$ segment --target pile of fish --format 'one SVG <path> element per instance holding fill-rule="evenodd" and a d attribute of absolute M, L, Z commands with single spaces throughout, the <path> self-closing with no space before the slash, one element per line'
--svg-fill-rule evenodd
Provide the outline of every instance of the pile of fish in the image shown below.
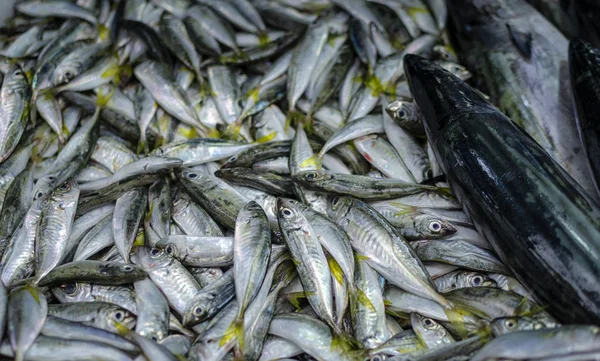
<path fill-rule="evenodd" d="M 26 360 L 324 360 L 599 360 L 600 354 L 600 271 L 599 140 L 600 88 L 600 51 L 580 39 L 572 43 L 548 20 L 524 0 L 18 0 L 14 17 L 0 31 L 0 359 Z M 449 40 L 459 43 L 461 64 Z M 538 8 L 557 1 L 532 1 Z"/>

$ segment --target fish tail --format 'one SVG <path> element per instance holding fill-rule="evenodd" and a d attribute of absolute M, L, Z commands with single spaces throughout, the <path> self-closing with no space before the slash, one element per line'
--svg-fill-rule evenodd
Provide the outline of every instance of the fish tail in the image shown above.
<path fill-rule="evenodd" d="M 445 303 L 442 305 L 447 316 L 452 325 L 457 331 L 461 338 L 465 338 L 467 335 L 467 331 L 466 324 L 471 324 L 477 327 L 481 327 L 482 324 L 477 316 L 472 312 L 470 308 L 445 300 Z"/>
<path fill-rule="evenodd" d="M 358 344 L 356 340 L 351 335 L 346 332 L 341 330 L 338 326 L 334 327 L 331 327 L 335 330 L 332 336 L 331 347 L 332 350 L 341 350 L 347 352 L 356 349 Z"/>
<path fill-rule="evenodd" d="M 138 142 L 137 149 L 136 151 L 138 155 L 144 153 L 148 153 L 149 151 L 149 149 L 146 137 L 142 134 Z"/>
<path fill-rule="evenodd" d="M 101 109 L 105 107 L 108 103 L 112 97 L 116 89 L 111 87 L 111 89 L 109 93 L 108 94 L 104 94 L 101 88 L 100 90 L 99 90 L 96 101 L 96 107 Z"/>
<path fill-rule="evenodd" d="M 245 343 L 244 317 L 243 314 L 238 316 L 234 322 L 234 329 L 235 335 L 237 339 L 236 345 L 234 349 L 234 354 L 236 355 L 236 359 L 241 360 L 245 359 L 243 358 Z"/>

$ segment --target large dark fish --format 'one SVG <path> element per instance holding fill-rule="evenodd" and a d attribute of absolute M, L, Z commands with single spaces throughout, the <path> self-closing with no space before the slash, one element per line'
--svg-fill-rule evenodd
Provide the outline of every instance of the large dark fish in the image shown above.
<path fill-rule="evenodd" d="M 600 2 L 596 0 L 569 0 L 573 7 L 582 38 L 592 43 L 595 47 L 600 47 L 600 20 Z"/>
<path fill-rule="evenodd" d="M 573 94 L 581 140 L 589 162 L 594 182 L 595 180 L 596 190 L 600 192 L 598 187 L 600 183 L 600 49 L 592 47 L 590 44 L 581 40 L 575 40 L 570 44 L 569 51 L 569 58 L 571 79 L 573 90 Z"/>
<path fill-rule="evenodd" d="M 600 206 L 530 137 L 468 85 L 457 78 L 421 57 L 409 55 L 404 58 L 404 67 L 414 98 L 422 113 L 430 143 L 450 185 L 477 227 L 521 282 L 533 291 L 536 299 L 564 323 L 600 323 L 600 210 Z"/>
<path fill-rule="evenodd" d="M 457 36 L 464 59 L 479 76 L 494 103 L 510 118 L 522 127 L 587 191 L 595 197 L 594 189 L 580 144 L 571 102 L 572 98 L 568 70 L 568 40 L 543 16 L 523 0 L 448 0 L 448 7 L 457 30 Z"/>

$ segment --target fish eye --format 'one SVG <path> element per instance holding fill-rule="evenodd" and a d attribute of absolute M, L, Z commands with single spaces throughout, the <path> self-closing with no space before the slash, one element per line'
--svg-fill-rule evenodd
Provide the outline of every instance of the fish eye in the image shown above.
<path fill-rule="evenodd" d="M 477 286 L 481 284 L 483 281 L 482 277 L 478 275 L 476 276 L 474 276 L 472 280 L 473 284 L 473 285 Z"/>
<path fill-rule="evenodd" d="M 438 232 L 440 231 L 442 227 L 439 221 L 431 221 L 429 224 L 429 229 L 433 232 Z"/>
<path fill-rule="evenodd" d="M 190 173 L 189 175 L 188 173 L 188 178 L 193 179 L 198 177 L 199 176 L 195 173 Z"/>
<path fill-rule="evenodd" d="M 514 328 L 516 326 L 516 322 L 514 320 L 510 319 L 505 321 L 505 326 L 510 329 Z"/>
<path fill-rule="evenodd" d="M 425 318 L 423 321 L 424 325 L 428 328 L 433 326 L 434 324 L 434 322 L 429 318 Z"/>
<path fill-rule="evenodd" d="M 123 270 L 127 272 L 133 271 L 133 267 L 129 265 L 127 265 L 123 267 Z"/>
<path fill-rule="evenodd" d="M 372 356 L 370 360 L 373 361 L 383 361 L 385 359 L 384 356 L 379 355 L 376 355 Z"/>
<path fill-rule="evenodd" d="M 165 249 L 166 253 L 170 255 L 172 255 L 174 253 L 174 249 L 172 245 L 169 244 Z"/>
<path fill-rule="evenodd" d="M 337 197 L 333 198 L 332 203 L 331 201 L 332 206 L 337 206 L 340 200 L 340 197 Z"/>
<path fill-rule="evenodd" d="M 151 339 L 152 340 L 156 342 L 158 342 L 158 338 L 156 336 L 152 336 Z"/>
<path fill-rule="evenodd" d="M 290 209 L 286 208 L 282 209 L 282 211 L 283 215 L 288 217 L 292 215 L 292 211 Z"/>
<path fill-rule="evenodd" d="M 398 117 L 401 119 L 405 119 L 407 116 L 407 112 L 403 109 L 402 109 L 398 111 Z"/>
<path fill-rule="evenodd" d="M 71 295 L 75 294 L 77 290 L 77 285 L 73 283 L 72 284 L 68 284 L 64 286 L 64 290 L 66 294 Z"/>
<path fill-rule="evenodd" d="M 152 248 L 150 252 L 151 256 L 154 257 L 158 256 L 162 253 L 161 252 L 160 250 L 156 248 Z"/>
<path fill-rule="evenodd" d="M 64 183 L 59 186 L 59 190 L 64 191 L 69 191 L 71 187 L 70 186 L 68 183 Z"/>
<path fill-rule="evenodd" d="M 38 192 L 36 196 L 36 199 L 40 199 L 39 198 L 43 197 L 44 193 L 42 192 Z"/>
<path fill-rule="evenodd" d="M 68 82 L 69 81 L 73 79 L 74 78 L 74 74 L 70 71 L 66 71 L 64 74 L 64 80 Z"/>
<path fill-rule="evenodd" d="M 123 320 L 124 316 L 124 313 L 120 311 L 118 311 L 114 313 L 114 318 L 118 321 L 119 321 Z"/>
<path fill-rule="evenodd" d="M 318 174 L 314 172 L 313 172 L 306 174 L 306 179 L 310 181 L 314 180 L 314 179 L 318 178 Z"/>
<path fill-rule="evenodd" d="M 20 76 L 24 73 L 20 70 L 16 70 L 14 73 L 15 76 Z"/>
<path fill-rule="evenodd" d="M 193 311 L 194 315 L 198 316 L 202 315 L 203 311 L 203 308 L 199 306 L 198 306 L 196 307 L 195 307 Z"/>
<path fill-rule="evenodd" d="M 461 70 L 458 66 L 454 66 L 453 70 L 456 72 L 459 72 Z"/>

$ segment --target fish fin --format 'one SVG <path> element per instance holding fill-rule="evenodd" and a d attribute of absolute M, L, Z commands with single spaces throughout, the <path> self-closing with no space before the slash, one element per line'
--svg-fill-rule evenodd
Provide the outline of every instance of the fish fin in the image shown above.
<path fill-rule="evenodd" d="M 244 351 L 245 344 L 244 343 L 245 339 L 244 318 L 243 314 L 238 316 L 234 322 L 234 330 L 237 340 L 234 353 L 235 353 L 237 359 L 242 360 Z"/>
<path fill-rule="evenodd" d="M 347 333 L 338 329 L 332 336 L 331 347 L 332 350 L 340 350 L 344 352 L 348 352 L 353 350 L 357 348 L 358 343 L 357 343 L 356 339 Z"/>
<path fill-rule="evenodd" d="M 340 266 L 336 260 L 332 257 L 328 255 L 327 259 L 330 271 L 336 280 L 339 284 L 343 284 L 344 278 L 343 272 Z"/>
<path fill-rule="evenodd" d="M 255 143 L 258 144 L 266 143 L 271 141 L 277 136 L 278 132 L 276 131 L 274 131 L 255 140 Z"/>
<path fill-rule="evenodd" d="M 136 154 L 140 155 L 141 154 L 145 154 L 149 152 L 149 149 L 147 141 L 145 138 L 140 137 L 140 139 L 138 142 L 137 148 L 136 150 Z"/>
<path fill-rule="evenodd" d="M 259 35 L 259 47 L 264 48 L 268 46 L 271 40 L 270 39 L 267 32 L 261 32 Z"/>
<path fill-rule="evenodd" d="M 532 45 L 532 36 L 531 32 L 524 32 L 516 29 L 508 23 L 506 23 L 506 27 L 510 36 L 511 41 L 523 56 L 527 59 L 531 59 Z"/>
<path fill-rule="evenodd" d="M 125 336 L 129 335 L 132 331 L 128 328 L 122 323 L 117 321 L 112 320 L 114 326 L 117 331 L 117 333 L 123 336 Z"/>
<path fill-rule="evenodd" d="M 317 169 L 317 170 L 321 169 L 322 165 L 322 160 L 317 156 L 319 155 L 312 155 L 312 156 L 303 161 L 300 165 L 301 168 L 313 167 Z"/>
<path fill-rule="evenodd" d="M 247 99 L 251 99 L 255 102 L 257 102 L 259 100 L 260 92 L 260 87 L 258 86 L 249 90 L 245 95 L 245 96 Z"/>
<path fill-rule="evenodd" d="M 373 312 L 377 312 L 373 304 L 366 294 L 365 295 L 364 291 L 357 287 L 356 286 L 355 293 L 356 301 Z"/>
<path fill-rule="evenodd" d="M 230 325 L 221 338 L 219 342 L 219 346 L 221 347 L 223 346 L 232 340 L 236 337 L 236 321 L 235 321 L 230 324 Z"/>
<path fill-rule="evenodd" d="M 104 25 L 102 24 L 98 24 L 97 31 L 98 29 L 98 38 L 102 41 L 106 41 L 110 36 L 110 29 Z"/>
<path fill-rule="evenodd" d="M 101 108 L 105 108 L 108 103 L 114 94 L 115 90 L 116 89 L 111 87 L 111 89 L 109 93 L 105 95 L 103 92 L 102 88 L 99 89 L 97 96 L 96 103 L 96 107 Z"/>
<path fill-rule="evenodd" d="M 465 338 L 467 335 L 466 324 L 468 320 L 477 320 L 476 313 L 482 315 L 481 311 L 475 310 L 471 307 L 466 306 L 461 304 L 460 305 L 450 302 L 449 302 L 444 306 L 444 310 L 448 318 L 452 325 L 457 331 L 461 338 Z"/>
<path fill-rule="evenodd" d="M 298 311 L 302 308 L 300 304 L 299 300 L 303 298 L 305 298 L 308 296 L 303 292 L 294 292 L 287 295 L 287 299 Z"/>
<path fill-rule="evenodd" d="M 143 247 L 145 244 L 145 238 L 144 231 L 139 231 L 141 232 L 138 232 L 134 241 L 134 247 Z"/>
<path fill-rule="evenodd" d="M 39 291 L 34 285 L 29 284 L 23 287 L 28 291 L 38 304 L 40 304 L 40 296 Z M 40 281 L 38 280 L 37 280 L 38 282 Z"/>

